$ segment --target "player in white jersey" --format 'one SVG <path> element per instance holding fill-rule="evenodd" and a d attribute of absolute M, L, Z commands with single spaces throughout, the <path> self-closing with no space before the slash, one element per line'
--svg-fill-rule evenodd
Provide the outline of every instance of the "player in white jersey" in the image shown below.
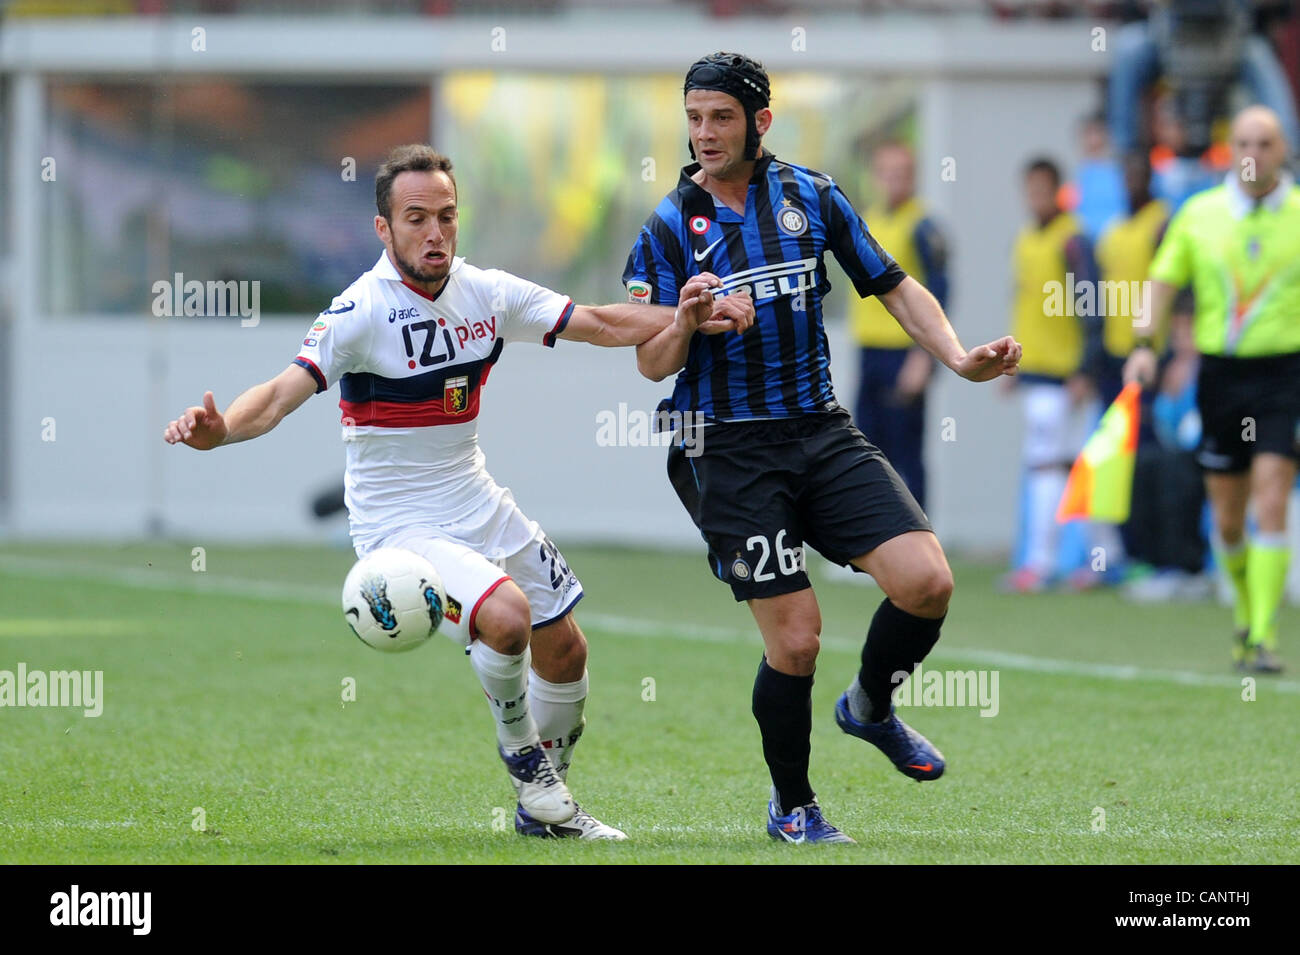
<path fill-rule="evenodd" d="M 624 834 L 580 809 L 567 791 L 567 769 L 585 723 L 587 643 L 572 614 L 583 587 L 553 544 L 489 475 L 476 439 L 480 391 L 506 343 L 517 341 L 553 346 L 557 338 L 610 346 L 635 346 L 677 326 L 706 333 L 745 330 L 753 320 L 753 304 L 744 296 L 712 297 L 717 278 L 706 273 L 683 286 L 677 310 L 634 304 L 589 307 L 503 271 L 478 269 L 456 256 L 457 194 L 450 161 L 426 145 L 395 148 L 377 174 L 375 231 L 386 248 L 375 266 L 354 282 L 315 320 L 294 361 L 282 374 L 241 394 L 221 415 L 211 393 L 165 427 L 164 440 L 205 450 L 263 435 L 312 395 L 339 383 L 347 458 L 345 496 L 357 555 L 381 546 L 404 547 L 431 560 L 443 580 L 448 599 L 442 631 L 463 640 L 496 719 L 498 747 L 517 792 L 516 830 L 527 835 L 622 839 Z"/>

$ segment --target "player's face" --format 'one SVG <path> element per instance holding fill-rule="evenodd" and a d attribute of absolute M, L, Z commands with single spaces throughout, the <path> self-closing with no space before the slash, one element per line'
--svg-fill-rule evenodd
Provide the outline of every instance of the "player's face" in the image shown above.
<path fill-rule="evenodd" d="M 744 110 L 739 101 L 726 93 L 710 90 L 691 90 L 685 96 L 685 106 L 690 140 L 697 160 L 706 175 L 716 179 L 734 178 L 740 171 L 744 162 L 747 122 Z"/>
<path fill-rule="evenodd" d="M 1257 183 L 1266 188 L 1270 188 L 1281 168 L 1286 154 L 1284 140 L 1276 123 L 1261 114 L 1241 117 L 1234 126 L 1231 135 L 1234 167 L 1246 185 Z"/>
<path fill-rule="evenodd" d="M 391 221 L 376 216 L 376 228 L 398 270 L 411 282 L 438 285 L 448 277 L 456 247 L 458 224 L 455 189 L 449 176 L 443 172 L 401 172 L 393 181 L 391 199 Z"/>
<path fill-rule="evenodd" d="M 1046 221 L 1053 217 L 1058 210 L 1057 197 L 1057 187 L 1051 175 L 1045 172 L 1037 171 L 1029 174 L 1025 181 L 1025 188 L 1027 204 L 1032 214 L 1041 221 Z"/>
<path fill-rule="evenodd" d="M 1080 143 L 1081 149 L 1085 156 L 1092 157 L 1100 157 L 1105 155 L 1109 146 L 1109 138 L 1107 128 L 1102 122 L 1088 121 L 1083 126 L 1080 132 Z"/>
<path fill-rule="evenodd" d="M 887 147 L 878 151 L 874 157 L 873 170 L 879 189 L 889 206 L 897 206 L 912 196 L 915 190 L 913 160 L 906 150 L 895 147 Z"/>

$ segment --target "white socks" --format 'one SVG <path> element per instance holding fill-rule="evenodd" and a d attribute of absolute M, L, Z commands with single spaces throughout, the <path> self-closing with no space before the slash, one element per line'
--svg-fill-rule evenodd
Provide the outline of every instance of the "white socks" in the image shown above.
<path fill-rule="evenodd" d="M 557 685 L 546 681 L 535 672 L 530 672 L 528 690 L 531 709 L 543 746 L 547 748 L 554 767 L 562 779 L 566 777 L 572 751 L 583 731 L 584 723 L 583 713 L 588 692 L 588 677 L 585 671 L 579 681 Z"/>
<path fill-rule="evenodd" d="M 508 752 L 515 753 L 528 746 L 538 744 L 538 727 L 529 709 L 528 689 L 531 654 L 527 648 L 521 655 L 504 655 L 490 648 L 479 639 L 472 644 L 469 655 L 471 663 L 489 700 L 489 704 L 497 723 L 497 736 L 502 747 Z"/>
<path fill-rule="evenodd" d="M 541 741 L 561 778 L 565 778 L 573 749 L 581 735 L 585 724 L 583 713 L 588 692 L 587 672 L 576 682 L 562 684 L 550 683 L 531 670 L 531 649 L 514 656 L 502 654 L 488 647 L 481 640 L 473 642 L 469 654 L 471 663 L 489 700 L 490 707 L 496 720 L 498 741 L 506 751 L 513 753 Z"/>
<path fill-rule="evenodd" d="M 1024 564 L 1044 577 L 1051 577 L 1058 564 L 1058 551 L 1059 532 L 1055 517 L 1057 507 L 1066 487 L 1068 472 L 1065 468 L 1043 467 L 1030 470 L 1026 484 L 1027 499 L 1026 514 L 1026 548 Z"/>

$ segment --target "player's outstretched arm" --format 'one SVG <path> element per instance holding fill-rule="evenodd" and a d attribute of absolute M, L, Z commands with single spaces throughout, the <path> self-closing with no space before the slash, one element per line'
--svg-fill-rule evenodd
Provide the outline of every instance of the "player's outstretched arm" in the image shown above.
<path fill-rule="evenodd" d="M 202 406 L 192 406 L 165 427 L 164 440 L 170 444 L 182 443 L 199 450 L 209 450 L 222 445 L 248 440 L 268 432 L 316 391 L 316 382 L 309 372 L 295 363 L 275 378 L 250 388 L 235 399 L 223 414 L 217 411 L 212 392 L 205 392 Z"/>
<path fill-rule="evenodd" d="M 755 316 L 754 304 L 747 292 L 737 292 L 715 298 L 710 290 L 720 286 L 722 282 L 710 273 L 702 273 L 691 278 L 682 288 L 677 309 L 672 320 L 653 337 L 637 347 L 638 368 L 642 375 L 654 381 L 660 381 L 684 367 L 694 333 L 715 334 L 730 331 L 741 333 L 752 326 Z"/>
<path fill-rule="evenodd" d="M 909 275 L 892 290 L 879 297 L 904 330 L 921 346 L 961 377 L 974 381 L 985 381 L 1004 375 L 1016 375 L 1022 347 L 1012 337 L 1007 336 L 968 351 L 963 348 L 941 307 L 933 295 Z"/>
<path fill-rule="evenodd" d="M 598 306 L 576 306 L 560 338 L 609 347 L 640 346 L 674 323 L 674 311 L 665 306 L 653 306 L 629 303 Z M 688 320 L 697 322 L 693 327 L 710 326 L 705 331 L 714 332 L 739 327 L 734 316 L 740 316 L 743 322 L 744 308 L 737 305 L 723 306 L 721 301 L 716 302 L 706 289 L 721 284 L 717 278 L 706 272 L 689 280 L 681 291 L 677 315 L 686 310 Z"/>

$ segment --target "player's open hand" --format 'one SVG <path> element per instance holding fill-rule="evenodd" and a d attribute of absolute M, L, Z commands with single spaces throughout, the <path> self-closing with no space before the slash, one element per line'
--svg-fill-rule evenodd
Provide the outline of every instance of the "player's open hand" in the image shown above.
<path fill-rule="evenodd" d="M 204 393 L 203 406 L 190 407 L 176 419 L 168 424 L 164 432 L 164 440 L 170 444 L 182 443 L 196 449 L 207 450 L 217 447 L 225 441 L 228 432 L 226 422 L 215 406 L 213 393 L 209 391 Z"/>
<path fill-rule="evenodd" d="M 1012 376 L 1018 373 L 1018 366 L 1022 353 L 1022 346 L 1010 335 L 989 343 L 973 348 L 955 365 L 954 371 L 965 379 L 978 382 L 986 381 L 1005 375 Z"/>
<path fill-rule="evenodd" d="M 698 326 L 698 332 L 709 335 L 732 331 L 742 334 L 753 324 L 755 313 L 753 301 L 747 291 L 741 291 L 714 297 L 710 318 Z"/>

